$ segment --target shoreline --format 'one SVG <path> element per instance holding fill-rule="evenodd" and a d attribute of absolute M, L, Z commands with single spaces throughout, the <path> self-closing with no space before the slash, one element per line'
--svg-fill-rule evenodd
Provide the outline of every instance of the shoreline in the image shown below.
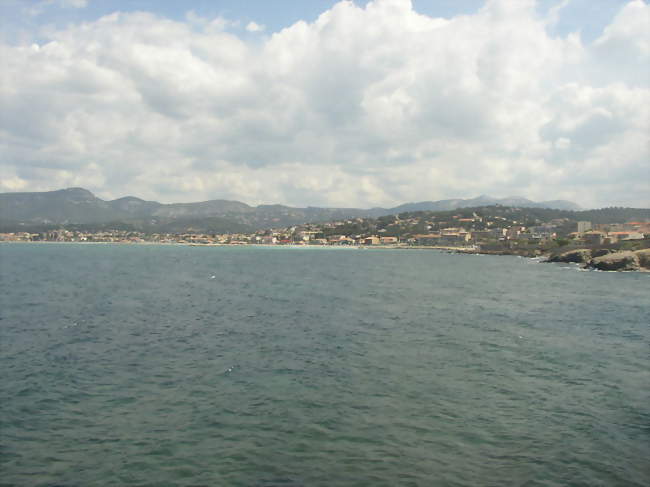
<path fill-rule="evenodd" d="M 240 248 L 247 247 L 277 249 L 289 249 L 296 250 L 300 249 L 359 250 L 432 250 L 452 254 L 505 256 L 535 259 L 541 263 L 562 264 L 576 264 L 580 270 L 584 270 L 604 272 L 635 272 L 650 273 L 650 268 L 640 265 L 635 269 L 601 269 L 590 266 L 588 262 L 555 261 L 551 260 L 554 252 L 532 251 L 483 250 L 476 248 L 467 247 L 400 245 L 378 245 L 374 246 L 362 245 L 295 245 L 289 244 L 283 245 L 253 244 L 201 243 L 179 242 L 153 242 L 149 241 L 137 242 L 91 242 L 83 241 L 79 242 L 67 241 L 38 241 L 2 240 L 0 244 L 31 244 L 84 245 L 122 245 L 171 246 Z"/>
<path fill-rule="evenodd" d="M 2 240 L 0 244 L 38 244 L 93 245 L 152 245 L 175 246 L 208 247 L 232 247 L 279 248 L 302 249 L 314 248 L 327 249 L 400 250 L 436 250 L 451 253 L 477 254 L 482 253 L 480 250 L 471 248 L 444 246 L 392 245 L 328 245 L 318 244 L 304 245 L 282 244 L 252 244 L 204 243 L 178 242 L 154 242 L 150 241 L 136 242 L 127 242 L 119 241 L 115 242 L 61 241 L 32 241 L 10 240 Z M 515 254 L 501 254 L 504 255 L 517 255 Z"/>

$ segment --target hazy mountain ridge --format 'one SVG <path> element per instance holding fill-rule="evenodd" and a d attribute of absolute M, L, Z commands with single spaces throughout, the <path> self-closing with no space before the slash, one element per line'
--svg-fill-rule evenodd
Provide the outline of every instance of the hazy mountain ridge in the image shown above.
<path fill-rule="evenodd" d="M 125 197 L 110 201 L 108 203 L 113 209 L 133 215 L 146 216 L 156 211 L 163 204 L 153 201 L 146 201 L 136 197 L 130 196 Z"/>
<path fill-rule="evenodd" d="M 48 192 L 22 193 L 0 193 L 0 220 L 39 223 L 64 223 L 68 222 L 79 223 L 89 223 L 110 221 L 122 218 L 126 213 L 114 208 L 111 204 L 94 196 L 91 192 L 81 188 L 72 188 L 68 189 Z"/>
<path fill-rule="evenodd" d="M 485 206 L 498 204 L 504 206 L 536 208 L 545 208 L 567 210 L 581 210 L 580 206 L 573 202 L 562 200 L 557 200 L 540 202 L 536 202 L 520 197 L 495 198 L 483 195 L 476 198 L 468 199 L 451 199 L 435 201 L 427 201 L 415 203 L 407 203 L 391 209 L 393 211 L 397 213 L 415 211 L 447 211 L 462 208 Z"/>
<path fill-rule="evenodd" d="M 416 211 L 446 211 L 461 208 L 499 204 L 505 206 L 515 206 L 535 208 L 580 209 L 575 203 L 564 201 L 533 202 L 524 198 L 514 197 L 499 199 L 483 195 L 472 199 L 454 199 L 408 203 L 392 208 L 379 208 L 363 209 L 349 208 L 291 207 L 283 205 L 261 205 L 254 207 L 238 201 L 224 200 L 214 200 L 192 203 L 179 203 L 165 204 L 128 196 L 105 202 L 84 188 L 69 188 L 50 192 L 16 193 L 0 193 L 0 221 L 4 227 L 41 224 L 103 224 L 114 222 L 127 224 L 135 228 L 162 229 L 173 228 L 178 231 L 188 228 L 200 231 L 212 230 L 223 232 L 291 226 L 311 222 L 318 222 L 361 217 L 374 217 Z"/>

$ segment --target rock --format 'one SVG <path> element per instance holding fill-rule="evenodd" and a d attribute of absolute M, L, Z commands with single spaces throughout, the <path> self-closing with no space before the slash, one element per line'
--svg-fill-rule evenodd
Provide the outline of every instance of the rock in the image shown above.
<path fill-rule="evenodd" d="M 597 249 L 592 252 L 592 258 L 594 258 L 602 256 L 607 255 L 614 252 L 614 250 L 608 249 Z"/>
<path fill-rule="evenodd" d="M 645 268 L 646 269 L 650 270 L 650 249 L 643 249 L 634 252 L 638 258 L 640 266 Z"/>
<path fill-rule="evenodd" d="M 552 256 L 547 260 L 550 262 L 579 263 L 586 263 L 590 261 L 591 257 L 591 249 L 576 249 L 568 251 Z"/>
<path fill-rule="evenodd" d="M 625 251 L 621 252 L 617 252 L 597 257 L 591 260 L 588 265 L 591 267 L 601 270 L 608 271 L 628 271 L 639 270 L 640 266 L 640 260 L 636 253 L 631 251 Z"/>

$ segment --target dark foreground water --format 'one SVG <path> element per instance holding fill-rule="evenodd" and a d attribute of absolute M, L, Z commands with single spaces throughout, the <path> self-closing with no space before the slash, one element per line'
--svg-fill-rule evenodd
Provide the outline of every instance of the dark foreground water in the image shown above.
<path fill-rule="evenodd" d="M 332 249 L 212 248 L 173 246 L 2 244 L 0 248 L 1 297 L 0 344 L 0 485 L 39 486 L 137 485 L 276 486 L 353 486 L 522 485 L 646 486 L 650 481 L 650 274 L 581 272 L 576 269 L 511 257 L 466 256 L 424 251 Z"/>

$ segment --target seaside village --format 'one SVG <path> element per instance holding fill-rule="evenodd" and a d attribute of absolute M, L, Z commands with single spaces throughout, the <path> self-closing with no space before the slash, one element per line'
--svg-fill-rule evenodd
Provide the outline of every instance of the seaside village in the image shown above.
<path fill-rule="evenodd" d="M 458 215 L 450 217 L 448 222 L 435 221 L 435 217 L 430 217 L 430 221 L 423 217 L 403 218 L 393 216 L 390 224 L 381 229 L 381 225 L 367 225 L 368 220 L 360 218 L 324 223 L 299 225 L 277 230 L 261 230 L 253 233 L 219 234 L 188 232 L 180 234 L 143 233 L 135 231 L 115 230 L 88 232 L 60 229 L 37 233 L 21 232 L 0 234 L 0 241 L 94 242 L 117 243 L 157 243 L 203 245 L 295 245 L 398 247 L 430 247 L 472 250 L 494 250 L 524 246 L 566 245 L 607 246 L 624 242 L 650 239 L 650 221 L 606 224 L 593 224 L 587 221 L 571 221 L 567 219 L 555 219 L 538 225 L 526 227 L 496 216 L 489 223 L 476 214 L 469 218 Z"/>

